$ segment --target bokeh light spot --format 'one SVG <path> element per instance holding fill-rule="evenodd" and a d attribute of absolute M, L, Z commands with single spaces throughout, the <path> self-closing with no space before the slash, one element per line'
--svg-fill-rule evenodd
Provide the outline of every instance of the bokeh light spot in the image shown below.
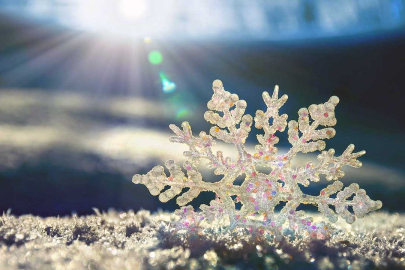
<path fill-rule="evenodd" d="M 148 58 L 149 58 L 149 62 L 154 65 L 158 65 L 162 63 L 163 59 L 163 58 L 162 54 L 158 51 L 152 51 L 151 53 L 150 51 Z"/>
<path fill-rule="evenodd" d="M 177 119 L 181 119 L 187 117 L 189 115 L 189 111 L 185 108 L 180 109 L 177 113 L 176 116 Z"/>
<path fill-rule="evenodd" d="M 148 37 L 145 37 L 144 39 L 144 43 L 149 44 L 152 42 L 152 38 Z"/>

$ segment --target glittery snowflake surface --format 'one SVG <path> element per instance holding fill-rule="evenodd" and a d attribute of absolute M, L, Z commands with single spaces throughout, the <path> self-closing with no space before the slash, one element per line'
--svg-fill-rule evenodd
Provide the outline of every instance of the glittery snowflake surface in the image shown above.
<path fill-rule="evenodd" d="M 180 218 L 176 225 L 178 229 L 196 230 L 205 224 L 216 222 L 223 224 L 225 228 L 232 230 L 238 227 L 243 227 L 263 234 L 267 232 L 274 235 L 276 239 L 281 240 L 283 229 L 288 228 L 296 232 L 300 231 L 311 237 L 324 238 L 331 234 L 332 228 L 326 221 L 315 224 L 312 217 L 306 216 L 304 211 L 297 211 L 299 204 L 312 204 L 317 206 L 319 211 L 331 222 L 336 222 L 340 216 L 349 223 L 353 223 L 357 218 L 362 218 L 366 213 L 381 208 L 382 202 L 371 200 L 357 184 L 352 184 L 343 189 L 343 183 L 337 180 L 344 176 L 343 167 L 348 166 L 359 168 L 362 164 L 356 159 L 365 154 L 365 151 L 354 153 L 354 145 L 349 145 L 342 155 L 336 157 L 334 149 L 325 150 L 325 140 L 333 137 L 336 133 L 332 126 L 336 125 L 335 108 L 340 101 L 335 95 L 323 104 L 309 106 L 298 111 L 298 121 L 292 120 L 288 122 L 288 140 L 292 146 L 286 154 L 279 155 L 276 146 L 279 140 L 275 134 L 286 129 L 288 115 L 279 115 L 279 110 L 288 99 L 287 95 L 278 96 L 278 85 L 272 95 L 263 92 L 263 99 L 267 107 L 267 111 L 258 110 L 254 118 L 245 112 L 247 102 L 225 90 L 220 80 L 214 80 L 213 85 L 214 94 L 207 105 L 209 110 L 204 114 L 204 118 L 214 125 L 210 131 L 211 136 L 202 131 L 198 136 L 193 136 L 190 126 L 187 122 L 182 122 L 182 129 L 174 125 L 169 125 L 176 136 L 169 138 L 172 142 L 188 144 L 189 150 L 183 153 L 187 160 L 182 164 L 187 174 L 172 160 L 167 161 L 165 165 L 171 176 L 166 175 L 162 166 L 157 166 L 145 175 L 135 175 L 132 182 L 144 184 L 153 195 L 159 195 L 160 201 L 166 202 L 178 195 L 176 202 L 183 207 L 175 212 Z M 320 181 L 320 175 L 325 175 L 326 181 L 335 181 L 322 190 L 318 196 L 307 195 L 301 191 L 300 186 L 307 186 L 312 182 Z M 213 137 L 236 146 L 238 155 L 235 159 L 225 157 L 221 151 L 213 152 L 212 147 L 216 144 Z M 200 205 L 201 211 L 196 211 L 190 206 L 185 206 L 205 190 L 216 193 L 216 199 L 211 201 L 209 205 Z M 323 151 L 319 154 L 317 163 L 308 162 L 305 166 L 293 167 L 291 162 L 299 152 L 305 153 Z M 258 143 L 253 154 L 247 152 L 244 145 L 253 123 L 257 129 L 263 129 L 264 134 L 257 136 Z M 222 179 L 215 183 L 203 181 L 198 165 L 202 160 L 207 160 L 207 167 L 214 170 L 215 175 L 223 175 Z M 272 170 L 269 174 L 259 172 L 258 167 L 267 167 Z M 234 184 L 236 177 L 244 176 L 243 184 L 239 185 Z M 279 213 L 274 208 L 282 202 L 287 202 Z M 239 211 L 235 206 L 239 201 L 242 205 Z M 164 191 L 166 185 L 171 187 Z M 181 194 L 184 188 L 189 189 Z"/>

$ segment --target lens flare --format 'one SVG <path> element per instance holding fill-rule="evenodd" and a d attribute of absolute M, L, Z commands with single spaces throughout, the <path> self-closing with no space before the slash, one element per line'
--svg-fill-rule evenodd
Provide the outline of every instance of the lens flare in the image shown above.
<path fill-rule="evenodd" d="M 183 108 L 179 110 L 176 115 L 176 119 L 181 119 L 187 117 L 189 115 L 189 111 L 185 108 Z"/>
<path fill-rule="evenodd" d="M 163 59 L 163 58 L 162 54 L 158 51 L 153 51 L 149 53 L 148 58 L 150 63 L 154 65 L 158 65 L 162 63 Z"/>
<path fill-rule="evenodd" d="M 160 76 L 163 88 L 163 92 L 166 93 L 170 93 L 176 90 L 176 85 L 173 81 L 172 83 L 163 72 L 160 72 Z"/>

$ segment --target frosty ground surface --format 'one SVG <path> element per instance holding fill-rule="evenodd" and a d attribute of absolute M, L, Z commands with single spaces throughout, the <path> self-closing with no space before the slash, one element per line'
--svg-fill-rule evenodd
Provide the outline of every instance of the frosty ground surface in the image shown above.
<path fill-rule="evenodd" d="M 380 212 L 371 214 L 351 225 L 339 221 L 336 225 L 337 233 L 327 240 L 321 240 L 298 237 L 294 239 L 288 237 L 280 242 L 273 242 L 270 234 L 250 233 L 243 228 L 232 233 L 218 227 L 205 229 L 199 232 L 173 232 L 173 227 L 168 224 L 176 218 L 172 214 L 160 212 L 151 215 L 148 211 L 132 212 L 115 212 L 101 213 L 96 210 L 94 215 L 82 217 L 73 216 L 44 218 L 27 215 L 18 217 L 5 213 L 0 219 L 0 269 L 168 269 L 337 269 L 405 269 L 405 215 Z"/>

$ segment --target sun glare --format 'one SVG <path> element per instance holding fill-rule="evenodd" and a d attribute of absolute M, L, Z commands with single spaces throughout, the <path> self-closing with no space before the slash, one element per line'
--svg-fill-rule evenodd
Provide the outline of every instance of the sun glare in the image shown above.
<path fill-rule="evenodd" d="M 145 16 L 146 13 L 148 9 L 147 2 L 144 0 L 121 0 L 119 3 L 119 11 L 120 13 L 125 19 L 134 20 L 140 19 Z"/>

